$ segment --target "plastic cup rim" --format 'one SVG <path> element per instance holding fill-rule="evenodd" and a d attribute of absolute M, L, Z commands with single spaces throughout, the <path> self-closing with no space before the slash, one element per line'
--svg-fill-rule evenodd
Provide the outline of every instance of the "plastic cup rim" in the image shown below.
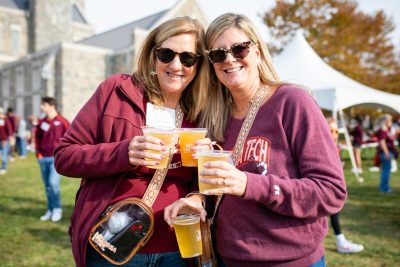
<path fill-rule="evenodd" d="M 183 224 L 190 224 L 197 223 L 200 219 L 200 215 L 193 214 L 187 215 L 189 214 L 181 214 L 183 215 L 178 215 L 178 216 L 171 220 L 172 224 L 182 225 Z"/>
<path fill-rule="evenodd" d="M 155 133 L 161 132 L 172 133 L 176 132 L 177 129 L 176 128 L 161 126 L 142 126 L 141 128 L 143 132 L 157 132 Z"/>
<path fill-rule="evenodd" d="M 201 151 L 197 151 L 194 153 L 198 156 L 219 156 L 217 155 L 223 156 L 232 155 L 232 153 L 231 151 L 211 150 L 199 150 Z"/>
<path fill-rule="evenodd" d="M 207 128 L 177 128 L 177 131 L 180 132 L 206 132 L 208 131 Z"/>

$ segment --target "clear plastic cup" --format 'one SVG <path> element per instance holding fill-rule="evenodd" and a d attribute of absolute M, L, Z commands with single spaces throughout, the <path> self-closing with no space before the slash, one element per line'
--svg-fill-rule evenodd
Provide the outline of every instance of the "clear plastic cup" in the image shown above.
<path fill-rule="evenodd" d="M 152 150 L 148 150 L 148 152 L 151 152 L 157 154 L 161 154 L 165 157 L 161 160 L 160 160 L 158 165 L 152 166 L 146 166 L 149 168 L 158 169 L 162 169 L 167 167 L 168 162 L 170 154 L 174 152 L 174 146 L 176 142 L 176 128 L 161 127 L 147 126 L 143 126 L 142 128 L 144 136 L 152 136 L 157 138 L 163 141 L 165 145 L 168 149 L 164 152 Z M 150 161 L 155 159 L 149 159 L 145 158 L 145 160 L 149 160 Z"/>
<path fill-rule="evenodd" d="M 205 138 L 207 132 L 207 128 L 180 128 L 179 130 L 178 128 L 180 149 L 181 153 L 182 165 L 186 167 L 197 167 L 198 161 L 197 163 L 197 159 L 193 158 L 193 156 L 194 152 L 192 151 L 195 141 Z"/>
<path fill-rule="evenodd" d="M 219 178 L 221 177 L 209 176 L 205 176 L 201 175 L 201 173 L 204 169 L 204 163 L 208 162 L 217 161 L 224 161 L 230 163 L 232 163 L 231 157 L 231 153 L 230 151 L 208 150 L 203 150 L 205 151 L 200 151 L 196 152 L 196 153 L 198 160 L 198 175 L 199 179 L 202 178 Z M 199 190 L 202 194 L 205 190 L 220 188 L 225 187 L 222 185 L 216 185 L 204 183 L 199 180 Z"/>
<path fill-rule="evenodd" d="M 182 258 L 189 258 L 201 255 L 202 253 L 202 245 L 200 225 L 200 215 L 180 215 L 175 218 L 172 221 L 176 236 L 180 252 Z"/>

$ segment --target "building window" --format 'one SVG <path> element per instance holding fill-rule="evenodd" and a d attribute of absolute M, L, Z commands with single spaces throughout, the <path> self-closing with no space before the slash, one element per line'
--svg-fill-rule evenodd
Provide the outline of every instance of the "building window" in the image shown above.
<path fill-rule="evenodd" d="M 20 30 L 15 28 L 12 28 L 11 31 L 11 38 L 12 52 L 14 55 L 18 55 L 20 52 Z"/>

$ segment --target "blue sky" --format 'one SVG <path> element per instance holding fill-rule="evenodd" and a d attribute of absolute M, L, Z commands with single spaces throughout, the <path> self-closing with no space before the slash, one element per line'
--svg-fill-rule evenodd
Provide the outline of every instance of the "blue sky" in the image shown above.
<path fill-rule="evenodd" d="M 102 32 L 130 22 L 165 9 L 172 7 L 179 0 L 149 0 L 145 1 L 141 0 L 86 0 L 86 14 L 89 21 L 95 28 L 96 32 Z M 274 6 L 275 0 L 222 0 L 218 1 L 214 0 L 197 0 L 203 9 L 210 21 L 222 13 L 229 12 L 241 13 L 251 18 L 254 23 L 258 26 L 259 30 L 264 37 L 268 37 L 266 26 L 263 24 L 259 14 L 265 13 L 265 11 Z M 397 47 L 400 47 L 400 0 L 358 0 L 359 6 L 363 11 L 371 14 L 382 8 L 386 14 L 391 17 L 396 26 L 394 33 L 392 34 L 393 42 Z"/>

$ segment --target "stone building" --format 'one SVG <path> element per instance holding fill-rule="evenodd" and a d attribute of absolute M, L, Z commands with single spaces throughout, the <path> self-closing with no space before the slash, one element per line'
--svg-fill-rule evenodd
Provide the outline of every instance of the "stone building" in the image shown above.
<path fill-rule="evenodd" d="M 92 94 L 100 82 L 110 74 L 119 72 L 132 73 L 138 49 L 148 32 L 164 21 L 177 16 L 189 16 L 197 19 L 207 26 L 206 17 L 198 4 L 195 0 L 180 0 L 171 8 L 105 32 L 95 35 L 92 27 L 87 21 L 84 14 L 85 0 L 0 0 L 0 107 L 13 107 L 16 113 L 26 116 L 33 114 L 38 115 L 40 111 L 40 100 L 42 96 L 53 96 L 58 100 L 60 112 L 71 121 L 82 106 Z"/>

